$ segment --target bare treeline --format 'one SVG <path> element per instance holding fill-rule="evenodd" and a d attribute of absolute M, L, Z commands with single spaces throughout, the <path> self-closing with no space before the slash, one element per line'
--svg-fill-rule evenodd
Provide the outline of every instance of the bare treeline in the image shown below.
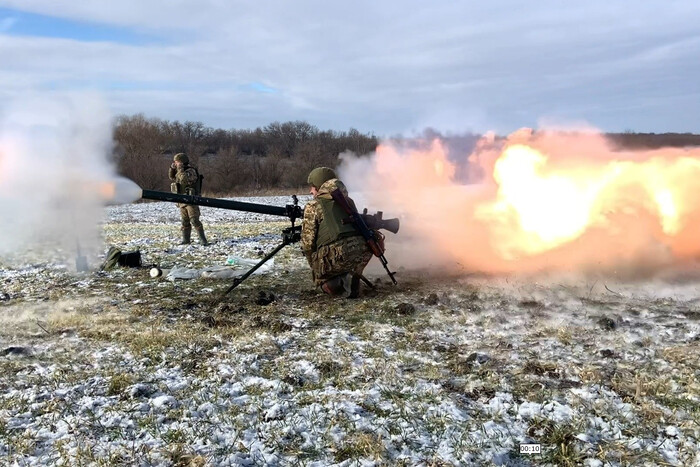
<path fill-rule="evenodd" d="M 147 189 L 170 190 L 166 172 L 173 155 L 179 152 L 185 152 L 205 176 L 204 192 L 219 195 L 280 188 L 298 188 L 304 186 L 309 171 L 320 165 L 335 167 L 338 162 L 337 155 L 348 150 L 360 155 L 369 154 L 376 149 L 379 140 L 373 135 L 363 134 L 353 128 L 346 132 L 322 131 L 305 121 L 274 122 L 262 128 L 239 130 L 214 129 L 197 122 L 166 121 L 139 115 L 121 116 L 116 120 L 114 128 L 114 159 L 120 173 Z"/>
<path fill-rule="evenodd" d="M 629 131 L 622 133 L 609 133 L 605 135 L 621 149 L 628 149 L 635 150 L 658 149 L 664 147 L 683 147 L 700 146 L 700 135 L 689 133 L 636 133 Z"/>
<path fill-rule="evenodd" d="M 116 121 L 114 129 L 114 159 L 121 174 L 133 180 L 143 188 L 169 191 L 167 169 L 174 153 L 185 152 L 205 176 L 204 190 L 207 195 L 224 195 L 262 190 L 297 189 L 305 186 L 308 172 L 319 165 L 336 167 L 339 153 L 351 151 L 359 155 L 371 154 L 380 142 L 376 136 L 363 134 L 353 128 L 346 132 L 322 131 L 305 121 L 274 122 L 262 128 L 238 130 L 213 129 L 198 122 L 166 121 L 138 114 L 131 116 L 121 116 Z M 439 137 L 447 145 L 451 159 L 457 166 L 457 180 L 468 183 L 467 159 L 461 156 L 471 152 L 481 135 L 470 133 L 459 135 L 445 135 L 433 129 L 425 129 L 422 134 L 407 138 L 399 136 L 390 139 L 395 143 L 420 145 Z M 667 147 L 700 146 L 700 135 L 687 133 L 636 133 L 628 131 L 623 133 L 609 133 L 605 135 L 620 149 L 650 149 Z"/>

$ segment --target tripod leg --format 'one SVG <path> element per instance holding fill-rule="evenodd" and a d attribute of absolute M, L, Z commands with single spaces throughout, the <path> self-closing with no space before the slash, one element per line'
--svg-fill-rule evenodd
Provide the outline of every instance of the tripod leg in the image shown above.
<path fill-rule="evenodd" d="M 236 278 L 231 286 L 224 292 L 220 298 L 214 305 L 218 305 L 223 298 L 252 274 L 260 267 L 266 262 L 279 252 L 282 248 L 289 243 L 284 242 L 279 245 L 267 255 L 244 274 L 241 276 Z"/>

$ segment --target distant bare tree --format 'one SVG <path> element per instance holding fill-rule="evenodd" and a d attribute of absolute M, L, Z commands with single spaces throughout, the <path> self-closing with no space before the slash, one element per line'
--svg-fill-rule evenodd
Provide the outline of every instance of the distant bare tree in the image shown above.
<path fill-rule="evenodd" d="M 301 121 L 294 121 L 284 123 L 274 122 L 266 126 L 263 130 L 267 141 L 268 155 L 272 154 L 289 158 L 293 155 L 298 145 L 313 138 L 318 133 L 318 129 L 309 123 Z"/>
<path fill-rule="evenodd" d="M 315 168 L 321 166 L 329 166 L 334 167 L 336 163 L 337 154 L 329 155 L 323 146 L 323 143 L 318 139 L 312 139 L 304 142 L 298 146 L 293 158 L 293 163 L 289 166 L 285 172 L 283 180 L 283 186 L 299 188 L 305 186 L 309 172 Z"/>
<path fill-rule="evenodd" d="M 269 188 L 273 188 L 280 187 L 284 172 L 284 162 L 286 158 L 279 154 L 273 154 L 262 159 L 262 166 L 263 176 L 261 181 L 264 187 Z"/>
<path fill-rule="evenodd" d="M 115 142 L 115 159 L 120 173 L 131 179 L 144 188 L 154 189 L 163 189 L 169 182 L 163 180 L 163 175 L 168 167 L 163 168 L 163 159 L 161 155 L 163 140 L 160 130 L 161 121 L 157 119 L 147 119 L 141 113 L 133 116 L 121 116 L 117 118 L 113 135 Z"/>
<path fill-rule="evenodd" d="M 200 157 L 208 148 L 209 137 L 213 131 L 211 128 L 206 127 L 200 122 L 195 122 L 187 121 L 183 123 L 177 121 L 173 122 L 162 122 L 162 129 L 165 140 L 169 150 L 174 153 L 182 152 L 187 154 L 195 166 L 198 162 Z"/>
<path fill-rule="evenodd" d="M 264 168 L 262 162 L 262 157 L 251 156 L 247 158 L 246 165 L 247 171 L 250 176 L 247 186 L 257 190 L 262 188 L 262 180 L 264 176 Z"/>
<path fill-rule="evenodd" d="M 204 176 L 204 191 L 208 193 L 219 194 L 230 193 L 245 186 L 248 182 L 247 177 L 247 170 L 243 161 L 238 152 L 237 148 L 231 148 L 218 151 L 214 157 L 203 159 L 199 170 Z"/>

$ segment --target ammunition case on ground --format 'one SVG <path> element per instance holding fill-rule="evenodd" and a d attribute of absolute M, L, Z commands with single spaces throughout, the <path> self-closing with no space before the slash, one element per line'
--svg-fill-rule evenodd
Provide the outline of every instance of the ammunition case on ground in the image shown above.
<path fill-rule="evenodd" d="M 163 272 L 160 268 L 156 267 L 152 267 L 149 272 L 150 276 L 150 277 L 155 278 L 162 276 Z"/>

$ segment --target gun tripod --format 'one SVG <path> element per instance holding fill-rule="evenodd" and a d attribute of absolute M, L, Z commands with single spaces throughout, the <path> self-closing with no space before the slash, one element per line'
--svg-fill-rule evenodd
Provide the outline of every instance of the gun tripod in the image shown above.
<path fill-rule="evenodd" d="M 230 292 L 244 281 L 258 269 L 286 246 L 293 243 L 300 241 L 301 237 L 301 226 L 293 226 L 283 229 L 282 234 L 282 242 L 244 274 L 235 278 L 231 286 L 225 291 L 217 302 L 217 304 Z"/>

